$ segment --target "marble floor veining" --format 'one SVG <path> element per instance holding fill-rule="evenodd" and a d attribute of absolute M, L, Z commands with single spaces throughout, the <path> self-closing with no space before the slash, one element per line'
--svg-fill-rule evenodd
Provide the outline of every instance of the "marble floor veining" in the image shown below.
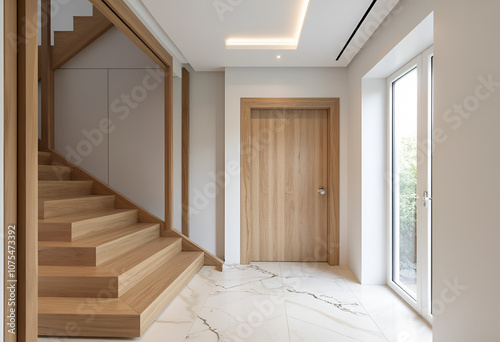
<path fill-rule="evenodd" d="M 427 324 L 386 286 L 359 285 L 348 266 L 329 266 L 325 263 L 285 263 L 271 262 L 246 265 L 225 265 L 222 273 L 211 267 L 203 267 L 158 318 L 141 339 L 63 339 L 69 342 L 113 341 L 170 342 L 194 341 L 199 342 L 309 342 L 352 341 L 377 342 L 381 341 L 400 342 L 432 342 L 432 332 Z M 39 342 L 59 342 L 61 338 L 39 338 Z"/>

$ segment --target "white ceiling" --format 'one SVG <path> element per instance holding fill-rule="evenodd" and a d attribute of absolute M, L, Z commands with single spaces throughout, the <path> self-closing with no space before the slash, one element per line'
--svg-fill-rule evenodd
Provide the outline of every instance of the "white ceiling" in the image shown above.
<path fill-rule="evenodd" d="M 341 59 L 336 61 L 338 55 L 372 2 L 372 0 L 310 0 L 297 48 L 292 50 L 276 49 L 227 49 L 225 43 L 228 38 L 246 38 L 259 39 L 294 38 L 300 27 L 305 0 L 141 0 L 150 19 L 156 21 L 152 27 L 165 32 L 157 32 L 156 37 L 168 36 L 171 53 L 182 62 L 188 62 L 196 71 L 205 71 L 220 70 L 226 67 L 318 67 L 347 66 L 355 55 L 399 0 L 378 0 Z"/>

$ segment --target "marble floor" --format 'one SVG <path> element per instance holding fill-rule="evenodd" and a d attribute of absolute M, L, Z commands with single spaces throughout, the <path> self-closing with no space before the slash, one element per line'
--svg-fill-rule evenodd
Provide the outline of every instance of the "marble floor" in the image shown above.
<path fill-rule="evenodd" d="M 211 267 L 203 267 L 159 317 L 141 339 L 63 339 L 70 342 L 110 341 L 173 342 L 189 341 L 204 342 L 265 342 L 269 341 L 284 342 L 362 341 L 371 342 L 385 341 L 396 342 L 432 342 L 432 332 L 427 324 L 386 286 L 370 286 L 358 284 L 348 267 L 333 267 L 323 263 L 253 263 L 248 266 L 233 265 L 225 266 L 223 272 L 216 271 Z M 40 342 L 58 342 L 61 338 L 39 338 Z"/>

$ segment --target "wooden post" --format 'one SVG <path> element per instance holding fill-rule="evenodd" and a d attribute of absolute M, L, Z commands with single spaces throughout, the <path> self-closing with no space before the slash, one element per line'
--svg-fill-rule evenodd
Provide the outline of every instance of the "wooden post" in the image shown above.
<path fill-rule="evenodd" d="M 4 260 L 9 260 L 9 256 L 14 256 L 15 260 L 11 260 L 10 266 L 6 261 L 4 276 L 7 281 L 4 285 L 4 313 L 6 316 L 11 314 L 11 309 L 16 310 L 14 319 L 17 323 L 19 319 L 19 315 L 17 315 L 16 298 L 10 298 L 10 290 L 8 287 L 17 280 L 18 276 L 17 272 L 9 272 L 8 266 L 17 268 L 18 264 L 17 260 L 18 254 L 12 247 L 16 248 L 17 246 L 11 246 L 12 255 L 9 254 L 8 231 L 14 227 L 18 228 L 17 215 L 17 1 L 4 1 L 4 59 L 4 223 L 4 245 L 5 251 L 4 256 Z M 1 321 L 4 326 L 3 342 L 17 342 L 17 328 L 9 332 L 10 327 L 7 327 L 4 322 L 4 316 Z"/>
<path fill-rule="evenodd" d="M 165 150 L 165 197 L 164 201 L 165 209 L 165 229 L 162 233 L 163 237 L 168 231 L 173 229 L 173 100 L 173 83 L 172 66 L 164 67 L 165 74 L 164 75 L 164 84 L 165 94 L 164 98 L 165 104 L 165 113 L 164 120 L 165 130 L 164 128 Z"/>
<path fill-rule="evenodd" d="M 189 238 L 189 139 L 190 111 L 190 76 L 189 71 L 184 68 L 182 70 L 182 233 Z"/>
<path fill-rule="evenodd" d="M 42 25 L 40 34 L 42 43 L 41 48 L 41 56 L 39 56 L 41 60 L 40 66 L 41 84 L 41 124 L 42 130 L 41 134 L 42 148 L 47 149 L 49 148 L 54 149 L 54 72 L 51 67 L 51 0 L 41 0 L 41 9 L 42 17 L 41 21 Z"/>
<path fill-rule="evenodd" d="M 18 341 L 36 341 L 38 329 L 38 192 L 38 176 L 37 171 L 38 165 L 38 95 L 37 86 L 38 82 L 37 67 L 38 50 L 37 41 L 37 0 L 18 0 L 17 15 L 18 34 L 17 55 L 18 68 L 17 77 L 17 123 L 18 179 L 17 188 L 18 224 L 17 228 L 18 268 Z"/>

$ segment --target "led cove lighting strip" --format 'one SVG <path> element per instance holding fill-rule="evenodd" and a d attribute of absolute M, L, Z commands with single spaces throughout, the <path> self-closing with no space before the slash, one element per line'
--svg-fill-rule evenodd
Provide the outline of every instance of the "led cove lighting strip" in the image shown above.
<path fill-rule="evenodd" d="M 310 0 L 304 0 L 304 2 L 301 11 L 300 21 L 294 38 L 281 38 L 259 39 L 231 38 L 227 39 L 225 43 L 227 49 L 265 49 L 270 50 L 274 49 L 285 50 L 293 50 L 297 49 L 300 38 L 307 13 L 309 5 Z"/>

